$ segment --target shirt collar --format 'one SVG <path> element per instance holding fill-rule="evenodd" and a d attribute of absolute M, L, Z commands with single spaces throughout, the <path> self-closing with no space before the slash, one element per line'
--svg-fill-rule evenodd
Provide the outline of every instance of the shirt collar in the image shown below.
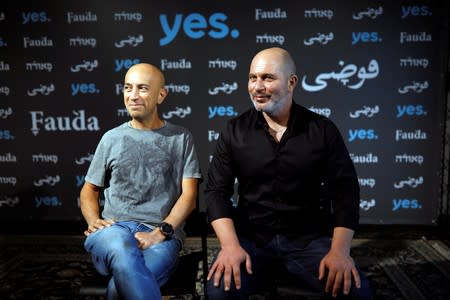
<path fill-rule="evenodd" d="M 294 100 L 292 100 L 292 103 L 291 110 L 288 122 L 288 126 L 287 131 L 290 131 L 291 127 L 295 126 L 299 119 L 301 119 L 296 116 L 299 114 L 300 110 L 299 111 L 300 105 L 296 104 Z M 255 129 L 256 128 L 266 129 L 268 128 L 268 124 L 264 117 L 262 112 L 258 111 L 254 108 L 253 107 L 253 111 L 256 115 Z"/>

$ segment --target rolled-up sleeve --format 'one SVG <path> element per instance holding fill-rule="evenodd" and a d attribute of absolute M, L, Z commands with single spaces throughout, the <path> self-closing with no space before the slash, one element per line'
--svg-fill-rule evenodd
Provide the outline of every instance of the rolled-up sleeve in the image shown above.
<path fill-rule="evenodd" d="M 353 162 L 350 157 L 346 146 L 342 136 L 336 126 L 328 120 L 325 129 L 325 137 L 327 141 L 328 153 L 328 170 L 327 174 L 329 189 L 329 197 L 332 203 L 334 220 L 334 227 L 344 227 L 356 230 L 359 223 L 359 212 L 360 190 L 356 171 Z"/>
<path fill-rule="evenodd" d="M 231 197 L 234 191 L 235 174 L 234 174 L 231 156 L 230 139 L 229 131 L 226 129 L 221 133 L 216 145 L 212 160 L 209 167 L 206 185 L 204 193 L 206 206 L 209 220 L 210 221 L 224 217 L 231 218 L 233 213 L 233 204 Z"/>

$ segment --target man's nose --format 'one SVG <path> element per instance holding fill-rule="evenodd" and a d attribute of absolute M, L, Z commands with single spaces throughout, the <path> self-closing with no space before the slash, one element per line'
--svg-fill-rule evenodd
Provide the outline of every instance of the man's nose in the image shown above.
<path fill-rule="evenodd" d="M 130 96 L 133 99 L 137 99 L 139 95 L 139 91 L 138 87 L 133 87 L 131 91 Z"/>
<path fill-rule="evenodd" d="M 257 78 L 259 79 L 256 79 L 254 86 L 256 90 L 263 90 L 264 88 L 264 82 L 261 78 Z"/>

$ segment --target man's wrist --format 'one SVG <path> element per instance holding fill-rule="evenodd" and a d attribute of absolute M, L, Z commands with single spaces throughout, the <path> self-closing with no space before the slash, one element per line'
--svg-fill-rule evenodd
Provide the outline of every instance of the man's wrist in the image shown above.
<path fill-rule="evenodd" d="M 172 225 L 166 222 L 161 222 L 158 227 L 160 232 L 164 235 L 165 239 L 167 240 L 171 239 L 174 233 L 174 230 Z"/>

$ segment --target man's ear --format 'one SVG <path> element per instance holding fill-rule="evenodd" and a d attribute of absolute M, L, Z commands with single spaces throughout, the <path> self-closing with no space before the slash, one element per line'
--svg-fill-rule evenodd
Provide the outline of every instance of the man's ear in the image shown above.
<path fill-rule="evenodd" d="M 164 101 L 168 94 L 168 90 L 164 87 L 162 89 L 161 87 L 158 97 L 158 104 L 160 104 Z"/>
<path fill-rule="evenodd" d="M 293 91 L 296 86 L 298 82 L 298 78 L 297 75 L 293 74 L 291 75 L 290 76 L 288 82 L 288 89 L 291 91 Z"/>

